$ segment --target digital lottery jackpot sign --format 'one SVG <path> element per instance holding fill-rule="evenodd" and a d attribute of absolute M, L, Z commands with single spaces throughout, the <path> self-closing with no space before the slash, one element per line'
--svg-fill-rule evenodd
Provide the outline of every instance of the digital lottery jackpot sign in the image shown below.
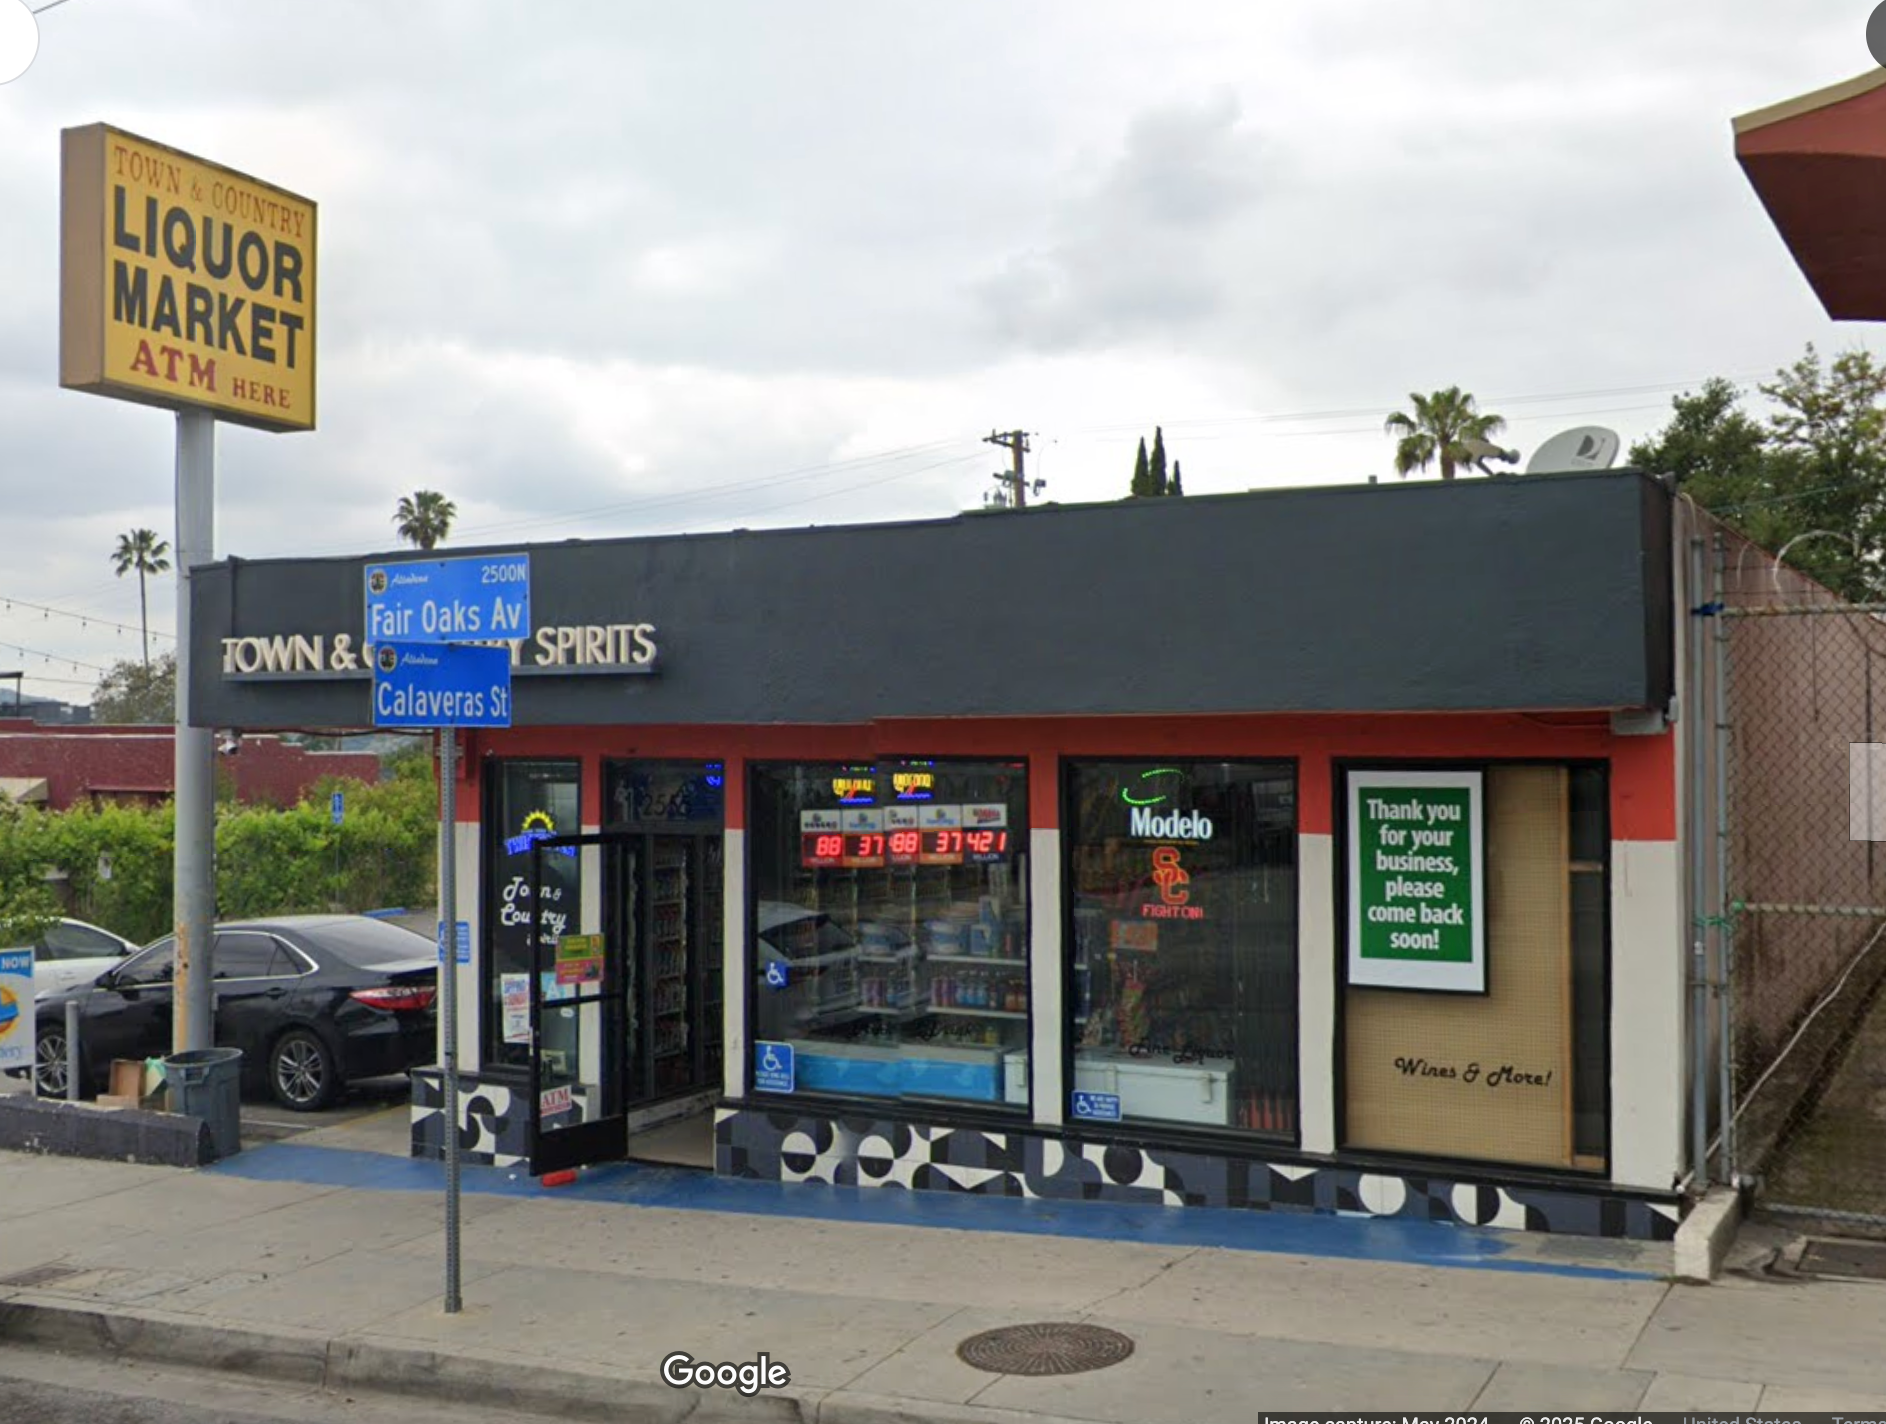
<path fill-rule="evenodd" d="M 1006 806 L 998 804 L 913 805 L 801 811 L 800 815 L 801 867 L 855 869 L 1002 863 L 1014 857 L 1014 843 Z"/>

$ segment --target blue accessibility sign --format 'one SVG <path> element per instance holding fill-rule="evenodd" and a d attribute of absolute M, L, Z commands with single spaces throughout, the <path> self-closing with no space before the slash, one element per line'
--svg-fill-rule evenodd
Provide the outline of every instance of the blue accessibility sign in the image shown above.
<path fill-rule="evenodd" d="M 511 657 L 509 647 L 385 642 L 370 648 L 373 673 L 373 726 L 422 728 L 461 727 L 505 728 L 511 726 Z"/>
<path fill-rule="evenodd" d="M 529 555 L 521 553 L 367 565 L 365 572 L 366 642 L 449 643 L 528 638 L 531 632 Z"/>
<path fill-rule="evenodd" d="M 1119 1122 L 1122 1117 L 1120 1096 L 1116 1094 L 1077 1091 L 1072 1094 L 1072 1116 L 1077 1120 Z"/>
<path fill-rule="evenodd" d="M 468 965 L 471 961 L 471 942 L 469 921 L 457 921 L 456 926 L 456 963 Z M 443 922 L 437 922 L 437 939 L 439 962 L 445 963 L 447 936 Z"/>
<path fill-rule="evenodd" d="M 795 1091 L 795 1064 L 793 1046 L 785 1043 L 761 1041 L 755 1044 L 754 1078 L 753 1083 L 755 1091 L 778 1093 L 791 1093 Z"/>
<path fill-rule="evenodd" d="M 789 973 L 787 965 L 783 961 L 768 961 L 765 970 L 765 981 L 770 989 L 785 989 L 789 982 Z"/>

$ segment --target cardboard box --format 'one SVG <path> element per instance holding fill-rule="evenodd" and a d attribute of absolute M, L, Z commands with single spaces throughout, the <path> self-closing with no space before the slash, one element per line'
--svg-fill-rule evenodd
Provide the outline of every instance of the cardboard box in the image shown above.
<path fill-rule="evenodd" d="M 98 1107 L 108 1109 L 137 1109 L 140 1105 L 140 1100 L 136 1095 L 118 1094 L 99 1094 L 96 1099 Z"/>
<path fill-rule="evenodd" d="M 131 1098 L 133 1107 L 142 1095 L 144 1060 L 114 1060 L 110 1068 L 108 1092 L 102 1096 Z"/>

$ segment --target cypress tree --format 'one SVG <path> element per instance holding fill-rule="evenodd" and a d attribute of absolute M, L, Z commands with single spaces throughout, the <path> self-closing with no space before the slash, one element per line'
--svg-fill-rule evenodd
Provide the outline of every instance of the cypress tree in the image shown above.
<path fill-rule="evenodd" d="M 1162 427 L 1156 427 L 1155 440 L 1151 456 L 1149 471 L 1148 493 L 1155 496 L 1164 496 L 1168 493 L 1167 459 L 1163 439 Z"/>
<path fill-rule="evenodd" d="M 1134 497 L 1141 497 L 1150 493 L 1148 453 L 1144 439 L 1140 438 L 1130 494 Z"/>
<path fill-rule="evenodd" d="M 1183 496 L 1184 492 L 1182 486 L 1182 468 L 1180 462 L 1174 461 L 1172 477 L 1168 493 L 1172 496 Z"/>

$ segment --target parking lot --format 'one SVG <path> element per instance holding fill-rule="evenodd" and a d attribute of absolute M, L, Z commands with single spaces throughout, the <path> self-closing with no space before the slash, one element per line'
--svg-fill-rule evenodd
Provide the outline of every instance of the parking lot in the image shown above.
<path fill-rule="evenodd" d="M 241 1106 L 241 1136 L 246 1146 L 291 1138 L 307 1132 L 353 1124 L 403 1111 L 410 1100 L 410 1082 L 404 1075 L 366 1080 L 353 1084 L 334 1107 L 320 1112 L 291 1112 L 265 1097 L 244 1100 Z"/>

